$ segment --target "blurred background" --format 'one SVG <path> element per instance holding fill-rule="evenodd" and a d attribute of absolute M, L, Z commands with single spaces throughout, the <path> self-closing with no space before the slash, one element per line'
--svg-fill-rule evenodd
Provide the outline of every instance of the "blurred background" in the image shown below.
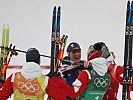
<path fill-rule="evenodd" d="M 61 37 L 63 34 L 68 35 L 68 38 L 66 48 L 69 43 L 74 41 L 79 43 L 82 49 L 82 59 L 86 60 L 87 50 L 90 45 L 96 42 L 101 41 L 105 42 L 109 49 L 115 53 L 116 57 L 116 63 L 123 66 L 124 46 L 125 24 L 126 6 L 127 0 L 104 0 L 100 1 L 96 0 L 0 0 L 1 1 L 0 6 L 0 40 L 1 42 L 2 30 L 3 24 L 9 24 L 10 32 L 10 43 L 11 43 L 16 46 L 16 49 L 19 49 L 26 50 L 31 47 L 36 47 L 40 52 L 42 54 L 50 56 L 51 43 L 51 39 L 52 17 L 52 11 L 55 5 L 56 7 L 60 6 L 61 8 Z M 25 61 L 25 54 L 21 53 L 16 57 L 13 57 L 10 63 L 10 65 L 22 65 Z M 41 60 L 42 60 L 41 65 L 48 65 L 50 64 L 50 60 L 51 59 L 42 57 Z M 64 57 L 67 54 L 65 53 Z"/>

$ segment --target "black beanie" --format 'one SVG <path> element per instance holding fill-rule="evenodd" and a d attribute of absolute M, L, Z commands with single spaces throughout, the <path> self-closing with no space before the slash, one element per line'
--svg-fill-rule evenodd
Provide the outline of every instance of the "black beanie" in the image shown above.
<path fill-rule="evenodd" d="M 78 43 L 74 42 L 71 42 L 68 46 L 66 51 L 69 53 L 70 52 L 74 49 L 80 49 L 81 51 L 81 49 Z"/>
<path fill-rule="evenodd" d="M 40 64 L 40 56 L 39 51 L 35 48 L 31 48 L 27 50 L 26 57 L 26 62 L 34 62 L 38 64 Z"/>

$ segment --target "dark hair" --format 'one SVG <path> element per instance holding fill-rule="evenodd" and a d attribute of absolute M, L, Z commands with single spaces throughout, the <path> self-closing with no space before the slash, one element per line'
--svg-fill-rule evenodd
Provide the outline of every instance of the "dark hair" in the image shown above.
<path fill-rule="evenodd" d="M 26 57 L 26 62 L 34 62 L 38 64 L 40 64 L 40 55 L 39 51 L 35 48 L 31 48 L 27 50 Z"/>

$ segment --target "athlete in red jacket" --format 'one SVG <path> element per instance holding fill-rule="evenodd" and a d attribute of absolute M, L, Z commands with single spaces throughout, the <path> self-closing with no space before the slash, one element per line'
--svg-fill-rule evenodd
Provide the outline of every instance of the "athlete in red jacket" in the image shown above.
<path fill-rule="evenodd" d="M 103 100 L 117 100 L 117 95 L 120 83 L 121 84 L 122 84 L 123 78 L 122 79 L 123 70 L 123 66 L 119 66 L 114 63 L 115 64 L 113 64 L 115 57 L 114 53 L 113 52 L 109 52 L 109 50 L 105 44 L 106 43 L 100 42 L 98 42 L 93 45 L 89 47 L 88 57 L 88 61 L 95 58 L 103 56 L 101 57 L 103 57 L 107 59 L 108 61 L 108 73 L 110 74 L 111 78 L 111 82 L 107 89 L 107 90 L 103 98 Z M 101 53 L 99 52 L 102 51 Z"/>
<path fill-rule="evenodd" d="M 30 100 L 34 99 L 39 100 L 43 100 L 44 98 L 45 93 L 45 89 L 47 82 L 47 76 L 44 76 L 42 73 L 42 71 L 40 65 L 40 55 L 38 50 L 34 48 L 30 48 L 30 50 L 29 48 L 26 54 L 26 62 L 23 66 L 20 72 L 17 72 L 8 77 L 5 82 L 3 86 L 0 91 L 0 100 L 7 100 L 13 93 L 14 95 L 14 100 L 20 100 L 18 99 L 25 100 L 30 99 Z"/>
<path fill-rule="evenodd" d="M 115 57 L 113 53 L 110 53 L 108 49 L 104 43 L 101 42 L 99 43 L 94 44 L 96 45 L 90 46 L 88 57 L 88 61 L 92 64 L 93 68 L 99 72 L 99 74 L 101 74 L 105 71 L 106 73 L 107 69 L 109 74 L 110 74 L 111 78 L 111 82 L 103 98 L 103 100 L 117 100 L 117 96 L 119 85 L 121 82 L 122 84 L 122 79 L 121 75 L 123 72 L 123 67 L 121 66 L 117 66 L 116 64 L 112 64 L 112 60 L 113 61 Z M 48 89 L 47 87 L 47 90 L 51 91 L 51 93 L 53 92 L 53 94 L 50 95 L 53 96 L 51 95 L 55 94 L 55 97 L 59 95 L 57 93 L 56 91 L 52 91 L 57 89 L 57 87 L 58 85 L 58 91 L 60 89 L 64 90 L 65 91 L 60 93 L 63 97 L 63 93 L 62 95 L 63 92 L 65 94 L 64 98 L 67 96 L 71 97 L 72 98 L 80 95 L 85 89 L 87 85 L 88 84 L 89 84 L 91 80 L 91 76 L 89 74 L 86 70 L 85 70 L 81 71 L 81 72 L 76 80 L 73 84 L 74 88 L 72 86 L 70 89 L 68 84 L 67 89 L 65 85 L 64 86 L 60 84 L 62 82 L 58 81 L 57 83 L 59 84 L 57 85 L 56 82 L 57 79 L 56 78 L 52 80 L 52 79 L 50 80 L 53 81 L 54 82 L 50 82 L 49 81 L 49 85 L 50 83 L 53 84 L 51 83 L 55 84 L 53 85 L 55 89 L 51 90 L 53 89 L 51 88 L 51 84 Z M 107 59 L 107 64 L 106 62 L 103 58 L 105 58 Z M 102 67 L 97 67 L 97 66 L 101 66 Z M 104 65 L 108 64 L 107 65 L 107 66 Z M 65 99 L 61 99 L 64 100 L 65 100 Z M 74 91 L 76 92 L 73 92 Z"/>

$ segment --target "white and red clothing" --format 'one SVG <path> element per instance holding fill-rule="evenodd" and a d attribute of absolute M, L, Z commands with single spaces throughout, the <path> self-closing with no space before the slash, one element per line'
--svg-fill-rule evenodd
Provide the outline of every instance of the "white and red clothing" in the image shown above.
<path fill-rule="evenodd" d="M 122 82 L 122 78 L 121 74 L 123 73 L 123 67 L 122 66 L 118 66 L 115 64 L 110 64 L 108 68 L 108 73 L 109 73 L 111 77 L 111 81 L 110 85 L 109 85 L 107 90 L 104 96 L 103 100 L 117 100 L 117 95 L 120 83 Z"/>
<path fill-rule="evenodd" d="M 46 93 L 55 100 L 66 100 L 66 97 L 74 98 L 78 96 L 84 91 L 86 87 L 89 83 L 91 81 L 91 77 L 88 71 L 84 70 L 82 71 L 81 71 L 76 80 L 73 84 L 73 86 L 68 85 L 61 77 L 55 77 L 49 78 L 48 83 L 48 85 L 46 80 L 44 83 L 44 88 L 46 85 Z M 107 68 L 108 70 L 108 72 L 112 75 L 112 79 L 117 79 L 115 80 L 119 82 L 118 83 L 122 83 L 122 79 L 121 75 L 123 70 L 121 66 L 117 66 L 117 67 L 112 66 L 112 65 L 108 68 L 108 64 L 106 60 L 107 59 L 98 59 L 98 58 L 94 60 L 89 61 L 91 62 L 94 69 L 98 68 L 97 69 L 96 71 L 101 75 L 103 75 L 107 72 Z M 14 92 L 13 90 L 14 74 L 7 78 L 4 85 L 2 89 L 1 91 L 0 89 L 0 100 L 5 100 Z M 29 68 L 23 67 L 21 72 L 24 77 L 28 77 L 26 79 L 33 79 L 38 77 L 42 74 L 41 73 L 40 69 L 33 67 L 36 65 L 32 64 L 26 64 L 26 66 L 30 66 Z M 118 91 L 118 87 L 116 84 L 116 87 L 112 87 L 115 85 L 111 85 L 110 86 L 107 91 L 105 95 L 105 97 L 111 98 L 111 100 L 117 100 L 112 98 L 116 97 Z M 111 91 L 116 94 L 115 96 L 110 94 L 110 88 L 111 86 Z M 35 68 L 38 73 L 32 74 L 35 70 Z M 27 76 L 26 72 L 27 73 L 30 74 Z M 113 84 L 113 81 L 111 81 L 112 83 Z M 103 63 L 103 64 L 100 63 L 104 62 Z M 112 89 L 116 88 L 115 89 L 115 90 Z M 104 72 L 103 70 L 104 67 Z M 29 70 L 28 72 L 26 71 Z M 99 68 L 98 66 L 99 64 Z M 107 100 L 109 100 L 108 98 Z M 32 68 L 31 66 L 32 65 Z M 113 69 L 115 70 L 112 70 Z M 31 69 L 31 72 L 30 71 Z"/>
<path fill-rule="evenodd" d="M 49 95 L 50 96 L 53 98 L 55 99 L 53 100 L 66 100 L 66 98 L 67 96 L 73 99 L 82 94 L 82 93 L 86 88 L 89 83 L 90 81 L 91 83 L 91 76 L 89 72 L 90 71 L 84 70 L 80 72 L 77 78 L 73 84 L 72 84 L 73 86 L 68 85 L 61 77 L 54 77 L 49 79 L 48 85 L 46 89 L 46 91 Z M 97 58 L 93 59 L 90 61 L 94 70 L 100 75 L 102 76 L 106 74 L 104 73 L 107 73 L 108 65 L 107 60 L 104 58 Z"/>
<path fill-rule="evenodd" d="M 37 95 L 35 97 L 38 97 L 40 96 L 39 100 L 43 100 L 44 95 L 45 93 L 45 89 L 47 82 L 47 77 L 43 75 L 42 76 L 42 71 L 39 65 L 35 63 L 31 62 L 29 62 L 25 64 L 22 68 L 21 72 L 19 72 L 15 73 L 8 77 L 3 86 L 1 90 L 0 91 L 0 100 L 4 100 L 8 99 L 14 92 L 14 99 L 17 99 L 18 96 L 23 97 L 25 97 L 21 100 L 24 100 L 24 98 L 27 98 L 27 100 L 29 95 L 29 99 L 34 97 L 35 96 L 33 95 Z M 31 88 L 32 87 L 25 89 L 30 85 L 34 86 L 34 88 Z M 35 90 L 33 94 L 33 91 L 35 88 L 36 92 Z M 19 82 L 19 86 L 18 84 Z"/>
<path fill-rule="evenodd" d="M 58 96 L 58 93 L 62 96 L 62 99 L 54 99 L 57 100 L 65 100 L 66 98 L 66 96 L 68 96 L 72 98 L 74 98 L 80 95 L 85 89 L 87 85 L 91 81 L 91 77 L 88 71 L 85 70 L 81 71 L 76 80 L 73 84 L 74 88 L 72 87 L 71 87 L 60 78 L 55 77 L 52 79 L 49 80 L 54 82 L 49 82 L 48 87 L 46 90 L 48 90 L 48 92 L 51 92 L 51 96 L 55 96 L 53 98 L 57 98 L 56 96 Z M 93 59 L 89 61 L 91 62 L 93 67 L 100 75 L 105 75 L 103 74 L 107 72 L 107 69 L 109 74 L 110 74 L 111 78 L 111 82 L 104 96 L 104 100 L 117 100 L 117 96 L 119 85 L 119 84 L 123 82 L 122 81 L 123 67 L 122 66 L 118 66 L 114 64 L 110 64 L 103 58 L 95 58 L 97 59 Z M 55 87 L 52 90 L 51 86 Z M 56 90 L 57 89 L 58 91 L 59 92 L 53 90 Z M 65 85 L 60 85 L 63 84 Z"/>

